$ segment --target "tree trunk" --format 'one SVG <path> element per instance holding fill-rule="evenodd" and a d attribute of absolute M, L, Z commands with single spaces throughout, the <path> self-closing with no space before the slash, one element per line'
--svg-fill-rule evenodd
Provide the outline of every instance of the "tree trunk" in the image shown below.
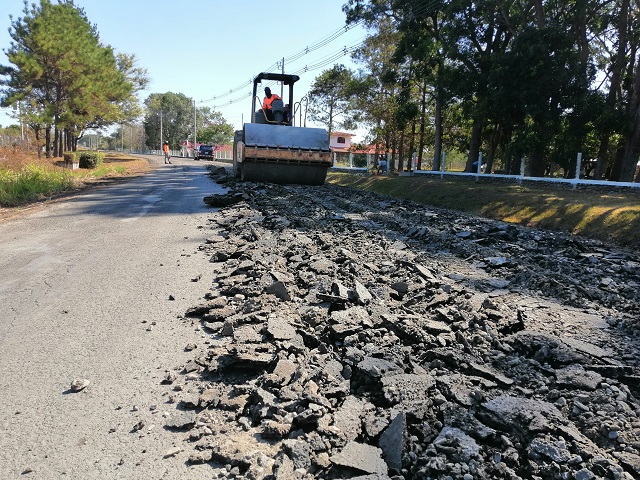
<path fill-rule="evenodd" d="M 465 172 L 473 172 L 473 163 L 478 160 L 479 153 L 481 144 L 482 132 L 482 122 L 479 118 L 474 118 L 473 123 L 471 136 L 470 141 L 470 147 L 466 165 Z"/>
<path fill-rule="evenodd" d="M 39 159 L 41 158 L 42 151 L 40 144 L 40 131 L 41 129 L 37 127 L 33 127 L 34 134 L 36 141 L 37 154 Z"/>
<path fill-rule="evenodd" d="M 391 136 L 391 161 L 389 167 L 389 172 L 391 172 L 395 170 L 396 166 L 396 159 L 398 143 L 397 132 L 393 132 Z"/>
<path fill-rule="evenodd" d="M 490 173 L 493 171 L 493 166 L 497 149 L 501 139 L 501 131 L 497 125 L 491 137 L 490 144 L 490 150 L 487 156 L 486 167 L 485 172 Z"/>
<path fill-rule="evenodd" d="M 44 130 L 45 154 L 47 158 L 51 158 L 51 125 L 47 125 Z"/>
<path fill-rule="evenodd" d="M 59 147 L 60 132 L 56 123 L 54 127 L 53 152 L 52 153 L 54 158 L 58 157 Z"/>
<path fill-rule="evenodd" d="M 611 76 L 610 87 L 607 98 L 607 105 L 611 111 L 615 108 L 623 76 L 623 71 L 627 57 L 625 55 L 628 43 L 628 22 L 629 0 L 623 0 L 621 4 L 620 14 L 618 24 L 618 46 Z M 596 179 L 602 178 L 606 167 L 607 154 L 609 149 L 612 126 L 606 125 L 602 133 L 596 168 L 594 175 Z"/>
<path fill-rule="evenodd" d="M 63 156 L 62 152 L 63 148 L 64 136 L 64 131 L 62 130 L 58 130 L 58 135 L 55 153 L 55 157 L 61 157 Z"/>
<path fill-rule="evenodd" d="M 533 0 L 535 15 L 537 26 L 540 30 L 541 29 L 545 26 L 545 15 L 543 5 L 543 1 L 541 0 Z"/>
<path fill-rule="evenodd" d="M 412 122 L 412 128 L 409 145 L 409 150 L 407 167 L 407 171 L 412 171 L 414 167 L 413 160 L 415 149 L 416 124 L 414 119 Z"/>
<path fill-rule="evenodd" d="M 432 170 L 437 171 L 441 170 L 442 150 L 442 103 L 439 92 L 437 92 L 435 102 L 435 117 L 434 121 L 435 125 L 434 153 Z"/>
<path fill-rule="evenodd" d="M 618 23 L 618 45 L 614 64 L 613 64 L 611 73 L 610 88 L 607 97 L 607 106 L 610 111 L 614 110 L 616 104 L 618 92 L 620 88 L 623 68 L 626 61 L 626 51 L 628 40 L 628 13 L 630 0 L 622 0 Z M 606 166 L 612 128 L 608 121 L 601 133 L 599 151 L 594 175 L 594 179 L 602 179 Z"/>
<path fill-rule="evenodd" d="M 594 179 L 598 180 L 602 179 L 607 161 L 607 153 L 609 149 L 610 141 L 611 130 L 607 128 L 602 130 L 596 165 L 594 172 Z"/>
<path fill-rule="evenodd" d="M 404 146 L 405 138 L 405 133 L 404 128 L 400 133 L 399 143 L 398 166 L 398 172 L 400 172 L 404 170 L 404 164 L 405 144 Z"/>
<path fill-rule="evenodd" d="M 544 145 L 536 145 L 533 150 L 531 155 L 530 170 L 530 176 L 535 177 L 543 177 L 545 173 L 545 169 L 546 165 L 544 153 Z"/>
<path fill-rule="evenodd" d="M 635 66 L 635 72 L 633 86 L 632 90 L 633 94 L 629 102 L 628 117 L 629 130 L 625 138 L 625 144 L 624 157 L 621 170 L 620 179 L 622 181 L 630 182 L 634 180 L 635 171 L 637 167 L 638 160 L 638 156 L 640 149 L 640 55 L 638 55 Z"/>
<path fill-rule="evenodd" d="M 425 80 L 422 86 L 422 100 L 420 122 L 419 137 L 418 148 L 417 169 L 422 171 L 422 164 L 423 154 L 425 142 L 425 134 L 426 112 L 426 97 L 427 85 Z"/>

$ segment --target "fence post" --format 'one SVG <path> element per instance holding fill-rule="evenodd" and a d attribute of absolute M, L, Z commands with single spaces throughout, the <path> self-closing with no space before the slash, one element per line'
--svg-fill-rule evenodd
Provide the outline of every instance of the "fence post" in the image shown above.
<path fill-rule="evenodd" d="M 444 172 L 446 171 L 446 152 L 444 151 L 442 151 L 441 156 L 440 172 Z M 441 179 L 445 176 L 441 173 L 440 177 Z"/>
<path fill-rule="evenodd" d="M 518 181 L 518 185 L 522 183 L 522 178 L 524 177 L 525 173 L 525 158 L 523 157 L 521 157 L 520 168 L 520 172 Z"/>
<path fill-rule="evenodd" d="M 349 153 L 349 168 L 352 168 L 353 166 L 353 153 Z"/>
<path fill-rule="evenodd" d="M 580 179 L 581 166 L 582 156 L 582 152 L 578 152 L 576 160 L 576 166 L 575 181 L 571 183 L 573 184 L 573 189 L 576 189 L 578 183 Z"/>

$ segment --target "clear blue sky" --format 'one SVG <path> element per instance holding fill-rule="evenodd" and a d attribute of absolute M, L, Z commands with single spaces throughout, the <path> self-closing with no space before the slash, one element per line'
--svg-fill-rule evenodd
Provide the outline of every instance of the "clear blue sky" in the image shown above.
<path fill-rule="evenodd" d="M 274 0 L 268 1 L 242 0 L 76 0 L 75 4 L 84 9 L 89 21 L 96 25 L 102 43 L 113 47 L 116 51 L 136 55 L 139 66 L 148 69 L 151 84 L 141 95 L 142 100 L 152 93 L 176 92 L 184 94 L 202 105 L 214 107 L 236 128 L 240 128 L 243 120 L 247 120 L 251 110 L 250 99 L 228 105 L 229 100 L 239 98 L 252 89 L 248 85 L 231 95 L 212 100 L 248 82 L 258 73 L 272 67 L 284 58 L 289 58 L 325 40 L 327 44 L 285 64 L 285 73 L 296 73 L 305 67 L 321 64 L 340 54 L 343 49 L 355 46 L 364 40 L 366 31 L 358 26 L 338 36 L 338 31 L 345 26 L 345 17 L 341 9 L 346 0 Z M 2 0 L 0 19 L 0 64 L 9 65 L 5 52 L 9 45 L 10 13 L 14 18 L 23 16 L 23 0 Z M 301 80 L 296 84 L 295 97 L 299 100 L 308 90 L 315 77 L 336 63 L 356 68 L 347 54 L 324 66 L 300 74 Z M 0 126 L 18 123 L 7 116 L 7 109 L 0 109 Z"/>

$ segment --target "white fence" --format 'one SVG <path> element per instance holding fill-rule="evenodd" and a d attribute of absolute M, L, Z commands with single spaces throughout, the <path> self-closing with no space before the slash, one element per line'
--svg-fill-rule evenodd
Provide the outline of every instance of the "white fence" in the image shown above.
<path fill-rule="evenodd" d="M 619 182 L 604 180 L 591 180 L 578 177 L 581 170 L 582 154 L 579 153 L 577 159 L 576 178 L 542 177 L 533 177 L 525 175 L 526 167 L 525 159 L 521 159 L 520 172 L 518 175 L 513 175 L 486 173 L 482 171 L 482 155 L 480 152 L 477 172 L 456 172 L 446 171 L 446 159 L 444 153 L 440 170 L 417 170 L 414 163 L 411 170 L 399 172 L 399 176 L 412 176 L 417 175 L 436 176 L 442 178 L 446 176 L 457 177 L 473 178 L 477 180 L 494 180 L 511 181 L 520 184 L 524 182 L 544 182 L 570 185 L 574 188 L 581 186 L 600 186 L 622 188 L 640 189 L 640 183 L 632 182 Z M 343 162 L 339 165 L 336 165 L 331 169 L 335 171 L 368 172 L 373 168 L 375 164 L 374 159 L 375 155 L 367 154 L 367 167 L 355 167 L 353 163 L 353 156 L 351 153 L 347 162 Z"/>

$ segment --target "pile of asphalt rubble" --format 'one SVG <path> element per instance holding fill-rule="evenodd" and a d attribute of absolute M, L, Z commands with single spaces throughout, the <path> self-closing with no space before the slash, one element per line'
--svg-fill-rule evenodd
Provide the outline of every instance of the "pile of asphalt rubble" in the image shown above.
<path fill-rule="evenodd" d="M 164 400 L 176 407 L 164 425 L 185 439 L 173 461 L 211 464 L 212 478 L 289 479 L 640 479 L 640 301 L 640 257 L 595 241 L 519 227 L 331 185 L 315 187 L 236 183 L 221 170 L 212 171 L 212 177 L 232 189 L 228 194 L 204 198 L 215 209 L 208 218 L 208 241 L 200 248 L 210 259 L 211 290 L 183 318 L 202 330 L 202 344 L 185 346 L 194 353 L 193 360 L 166 374 Z"/>

